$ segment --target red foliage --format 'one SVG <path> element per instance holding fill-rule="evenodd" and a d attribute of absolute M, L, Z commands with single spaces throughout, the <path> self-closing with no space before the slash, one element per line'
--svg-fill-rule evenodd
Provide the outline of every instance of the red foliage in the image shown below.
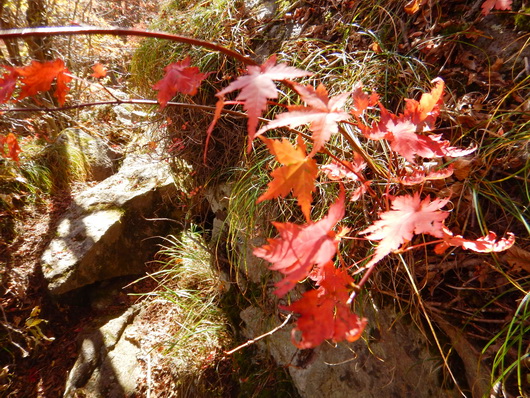
<path fill-rule="evenodd" d="M 286 126 L 293 128 L 309 123 L 309 128 L 313 133 L 313 148 L 309 156 L 313 156 L 329 139 L 331 135 L 338 132 L 338 122 L 349 120 L 350 115 L 346 112 L 341 110 L 351 93 L 347 92 L 330 98 L 326 89 L 321 83 L 316 90 L 310 85 L 306 86 L 294 83 L 291 83 L 293 87 L 308 106 L 288 106 L 289 112 L 277 115 L 276 119 L 260 130 L 255 134 L 258 136 L 271 129 Z"/>
<path fill-rule="evenodd" d="M 450 142 L 442 139 L 442 135 L 426 135 L 417 133 L 432 130 L 439 113 L 439 106 L 442 99 L 444 84 L 441 79 L 435 79 L 435 86 L 430 93 L 423 94 L 419 102 L 408 98 L 404 114 L 397 116 L 391 113 L 380 103 L 379 106 L 381 113 L 379 122 L 374 122 L 371 127 L 359 123 L 360 128 L 365 137 L 374 140 L 387 139 L 392 149 L 413 164 L 416 160 L 416 155 L 425 158 L 455 157 L 464 156 L 473 152 L 477 149 L 471 148 L 464 150 L 450 146 Z"/>
<path fill-rule="evenodd" d="M 492 9 L 503 10 L 511 10 L 512 8 L 512 0 L 485 0 L 481 7 L 483 16 L 487 16 L 490 13 Z"/>
<path fill-rule="evenodd" d="M 508 233 L 508 238 L 504 238 L 497 240 L 497 235 L 491 231 L 487 235 L 476 240 L 468 240 L 459 235 L 454 235 L 447 227 L 443 227 L 443 242 L 436 245 L 435 250 L 436 254 L 442 254 L 451 246 L 455 246 L 481 253 L 498 252 L 504 251 L 512 247 L 515 242 L 515 238 L 513 233 Z"/>
<path fill-rule="evenodd" d="M 321 170 L 326 174 L 329 179 L 336 181 L 342 181 L 346 180 L 353 181 L 363 180 L 362 175 L 362 170 L 366 167 L 366 163 L 362 157 L 358 153 L 354 153 L 354 161 L 352 162 L 344 160 L 340 163 L 335 162 L 322 166 Z"/>
<path fill-rule="evenodd" d="M 70 73 L 61 59 L 56 60 L 43 63 L 36 61 L 32 61 L 31 65 L 16 69 L 21 78 L 22 87 L 18 99 L 20 100 L 29 96 L 33 96 L 39 92 L 44 92 L 50 90 L 53 81 L 56 80 L 56 89 L 54 95 L 58 100 L 59 105 L 63 105 L 69 90 L 67 83 L 72 80 Z"/>
<path fill-rule="evenodd" d="M 19 162 L 19 156 L 18 156 L 21 151 L 21 149 L 18 144 L 17 138 L 12 132 L 6 135 L 8 136 L 0 135 L 0 153 L 3 157 L 7 157 L 12 159 L 15 161 Z M 7 153 L 4 149 L 7 144 Z"/>
<path fill-rule="evenodd" d="M 250 151 L 252 141 L 255 137 L 258 124 L 258 119 L 266 108 L 268 99 L 278 99 L 278 91 L 274 82 L 292 78 L 302 77 L 311 75 L 311 73 L 283 64 L 276 64 L 276 56 L 272 55 L 262 66 L 249 66 L 247 69 L 247 74 L 239 77 L 228 86 L 216 94 L 223 103 L 225 95 L 236 90 L 241 90 L 235 100 L 242 101 L 248 116 L 248 151 Z"/>
<path fill-rule="evenodd" d="M 200 72 L 198 67 L 190 67 L 190 58 L 186 57 L 183 61 L 173 63 L 165 67 L 165 77 L 152 86 L 154 89 L 159 91 L 157 99 L 160 104 L 161 108 L 164 108 L 171 99 L 178 93 L 191 95 L 195 95 L 201 83 L 208 75 Z"/>
<path fill-rule="evenodd" d="M 375 255 L 365 267 L 369 267 L 374 265 L 388 254 L 398 249 L 401 245 L 410 241 L 415 234 L 421 234 L 425 233 L 439 238 L 443 238 L 443 221 L 448 217 L 449 213 L 439 210 L 450 200 L 446 199 L 434 199 L 432 202 L 429 197 L 421 200 L 418 192 L 413 195 L 406 195 L 395 197 L 392 202 L 391 210 L 384 212 L 379 215 L 380 219 L 359 234 L 368 234 L 367 239 L 380 241 L 375 251 Z"/>
<path fill-rule="evenodd" d="M 254 250 L 254 254 L 272 263 L 271 269 L 279 271 L 285 275 L 284 279 L 276 284 L 278 288 L 275 292 L 279 297 L 283 296 L 300 281 L 306 278 L 314 265 L 319 267 L 330 261 L 335 256 L 338 245 L 336 234 L 332 230 L 336 223 L 344 217 L 345 209 L 345 194 L 343 188 L 337 201 L 330 208 L 327 216 L 317 222 L 311 222 L 302 226 L 290 223 L 284 223 L 272 222 L 278 230 L 281 237 L 274 239 L 269 239 L 268 244 Z"/>
<path fill-rule="evenodd" d="M 337 342 L 345 340 L 352 342 L 360 337 L 367 323 L 367 319 L 361 319 L 350 310 L 350 306 L 346 304 L 349 297 L 348 287 L 353 284 L 353 278 L 344 270 L 335 268 L 332 262 L 328 262 L 321 267 L 318 277 L 318 289 L 305 292 L 302 298 L 289 306 L 283 306 L 282 309 L 295 312 L 301 315 L 292 333 L 292 341 L 298 348 L 303 349 L 316 347 L 326 340 Z M 302 333 L 299 341 L 296 336 L 298 330 Z"/>
<path fill-rule="evenodd" d="M 340 341 L 355 341 L 361 334 L 367 321 L 351 313 L 348 303 L 354 298 L 349 291 L 354 282 L 347 270 L 333 265 L 340 239 L 349 231 L 337 233 L 333 229 L 345 216 L 346 185 L 352 201 L 373 190 L 364 175 L 368 163 L 371 167 L 365 174 L 375 178 L 374 185 L 381 182 L 381 176 L 388 176 L 382 184 L 423 185 L 427 180 L 446 179 L 452 175 L 453 167 L 424 163 L 422 159 L 457 157 L 472 153 L 476 148 L 464 149 L 454 147 L 440 135 L 433 134 L 443 101 L 444 81 L 435 78 L 431 91 L 422 95 L 419 100 L 407 99 L 403 114 L 394 114 L 385 108 L 375 93 L 367 94 L 359 84 L 351 91 L 329 97 L 327 89 L 321 84 L 315 88 L 285 80 L 307 76 L 311 73 L 283 64 L 277 64 L 275 55 L 260 66 L 249 66 L 245 73 L 216 94 L 218 98 L 214 116 L 206 135 L 206 146 L 217 120 L 221 117 L 225 104 L 242 104 L 248 116 L 248 149 L 256 136 L 260 136 L 280 166 L 271 173 L 272 180 L 257 202 L 287 196 L 292 192 L 306 219 L 305 225 L 273 222 L 280 236 L 254 250 L 254 254 L 272 263 L 270 269 L 281 272 L 285 277 L 276 284 L 276 295 L 282 297 L 298 283 L 308 278 L 316 282 L 317 289 L 306 292 L 300 300 L 282 308 L 300 314 L 293 336 L 293 342 L 300 348 L 313 348 L 325 340 Z M 453 233 L 443 224 L 450 213 L 441 210 L 450 199 L 420 199 L 420 189 L 413 193 L 391 197 L 390 210 L 379 212 L 379 219 L 358 233 L 370 240 L 379 241 L 373 256 L 365 267 L 372 267 L 384 257 L 408 244 L 416 234 L 427 234 L 437 238 L 435 252 L 441 254 L 450 246 L 482 252 L 495 252 L 505 250 L 514 244 L 514 235 L 509 233 L 507 238 L 497 239 L 495 232 L 471 241 Z M 73 77 L 60 59 L 44 63 L 34 62 L 22 68 L 3 67 L 8 70 L 0 79 L 0 103 L 6 103 L 12 96 L 19 78 L 21 85 L 18 100 L 49 90 L 55 81 L 58 104 L 64 104 L 69 88 L 67 84 Z M 154 85 L 160 108 L 164 108 L 176 93 L 195 95 L 201 83 L 209 75 L 192 66 L 187 56 L 183 61 L 166 65 L 164 77 Z M 317 189 L 319 151 L 333 159 L 321 168 L 328 180 L 322 183 L 341 182 L 339 196 L 324 218 L 314 222 L 310 219 L 313 196 Z M 279 97 L 275 81 L 285 81 L 306 104 L 288 106 L 288 111 L 277 115 L 275 119 L 258 130 L 259 119 L 267 107 L 268 101 Z M 385 170 L 365 152 L 360 141 L 363 136 L 371 140 L 387 140 L 395 161 Z M 311 132 L 312 149 L 308 155 L 303 134 L 299 133 L 296 148 L 288 139 L 272 140 L 261 135 L 268 131 L 280 127 L 298 128 L 306 125 Z M 0 155 L 17 161 L 20 149 L 14 133 L 0 137 Z M 322 151 L 335 133 L 342 133 L 351 146 Z M 487 0 L 483 5 L 483 12 L 511 7 L 511 0 Z M 106 75 L 105 67 L 96 63 L 92 76 L 97 79 Z M 407 12 L 416 13 L 424 0 L 407 3 Z M 225 101 L 225 95 L 240 90 L 235 101 Z M 350 124 L 348 130 L 340 128 L 343 123 Z M 178 142 L 168 150 L 178 150 Z M 363 277 L 361 284 L 368 278 L 369 273 Z M 356 127 L 362 134 L 356 136 Z M 378 197 L 374 204 L 381 203 Z"/>
<path fill-rule="evenodd" d="M 16 69 L 8 66 L 2 66 L 8 70 L 0 80 L 0 103 L 6 103 L 11 97 L 16 87 L 16 83 L 19 75 Z"/>

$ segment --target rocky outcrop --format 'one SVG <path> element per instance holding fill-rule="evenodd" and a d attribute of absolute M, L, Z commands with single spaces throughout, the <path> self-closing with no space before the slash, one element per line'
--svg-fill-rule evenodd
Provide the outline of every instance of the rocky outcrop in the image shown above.
<path fill-rule="evenodd" d="M 83 334 L 80 338 L 80 351 L 76 362 L 68 375 L 64 397 L 67 398 L 80 396 L 93 397 L 121 398 L 131 396 L 135 393 L 137 380 L 141 372 L 138 358 L 141 354 L 140 349 L 134 340 L 128 339 L 128 329 L 132 328 L 133 321 L 141 309 L 137 306 L 132 306 L 119 317 L 111 320 L 101 327 Z"/>
<path fill-rule="evenodd" d="M 95 282 L 119 276 L 143 273 L 145 262 L 150 260 L 156 248 L 156 236 L 163 236 L 170 225 L 168 218 L 174 216 L 176 190 L 169 166 L 147 155 L 127 157 L 118 173 L 75 196 L 71 205 L 58 224 L 56 235 L 41 257 L 42 271 L 51 294 L 59 295 Z"/>

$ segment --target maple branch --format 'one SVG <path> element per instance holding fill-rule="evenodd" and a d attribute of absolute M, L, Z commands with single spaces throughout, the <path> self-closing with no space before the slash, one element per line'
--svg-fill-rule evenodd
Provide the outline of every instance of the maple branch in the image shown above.
<path fill-rule="evenodd" d="M 125 28 L 105 28 L 93 26 L 69 26 L 65 27 L 45 27 L 31 28 L 0 30 L 0 39 L 6 40 L 19 38 L 34 37 L 42 37 L 60 35 L 64 36 L 81 35 L 104 35 L 127 36 L 136 36 L 163 39 L 193 45 L 213 50 L 224 54 L 234 58 L 247 65 L 258 65 L 258 63 L 248 57 L 241 54 L 235 51 L 209 41 L 202 40 L 174 34 Z"/>
<path fill-rule="evenodd" d="M 286 318 L 283 323 L 272 330 L 255 338 L 256 339 L 249 340 L 245 343 L 229 351 L 225 352 L 225 355 L 230 355 L 240 350 L 241 349 L 253 344 L 262 339 L 273 334 L 274 333 L 285 326 L 288 322 L 292 316 L 291 312 Z"/>
<path fill-rule="evenodd" d="M 48 108 L 44 107 L 38 108 L 16 108 L 0 109 L 0 113 L 17 112 L 26 112 L 30 111 L 39 112 L 52 112 L 76 109 L 93 106 L 108 105 L 133 104 L 142 105 L 159 105 L 156 100 L 134 99 L 121 100 L 117 99 L 118 100 L 85 103 L 60 107 Z M 188 103 L 172 102 L 168 102 L 167 105 L 190 108 L 208 111 L 215 111 L 215 107 L 211 106 Z M 223 109 L 223 113 L 229 114 L 234 116 L 243 117 L 248 117 L 245 113 L 233 110 Z"/>
<path fill-rule="evenodd" d="M 350 132 L 342 126 L 338 124 L 339 132 L 346 140 L 355 151 L 361 155 L 363 159 L 369 166 L 376 175 L 380 177 L 385 177 L 384 173 L 380 169 L 373 161 L 371 157 L 367 154 L 361 146 L 356 140 L 354 136 L 350 135 Z M 353 124 L 347 123 L 351 125 Z"/>

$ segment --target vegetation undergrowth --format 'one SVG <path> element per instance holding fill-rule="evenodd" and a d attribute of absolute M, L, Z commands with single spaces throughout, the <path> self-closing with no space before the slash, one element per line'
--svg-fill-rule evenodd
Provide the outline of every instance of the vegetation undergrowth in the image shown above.
<path fill-rule="evenodd" d="M 186 374 L 174 374 L 180 396 L 206 396 L 209 392 L 213 396 L 222 396 L 230 392 L 231 385 L 220 383 L 210 380 L 212 372 L 210 368 L 216 366 L 219 360 L 217 356 L 231 343 L 230 331 L 225 317 L 219 305 L 222 295 L 226 290 L 226 283 L 214 265 L 201 232 L 192 224 L 189 229 L 176 236 L 169 235 L 156 256 L 159 270 L 149 275 L 158 285 L 157 289 L 149 294 L 153 303 L 171 303 L 176 309 L 167 321 L 170 325 L 167 335 L 158 343 L 156 348 L 162 351 L 175 368 Z"/>

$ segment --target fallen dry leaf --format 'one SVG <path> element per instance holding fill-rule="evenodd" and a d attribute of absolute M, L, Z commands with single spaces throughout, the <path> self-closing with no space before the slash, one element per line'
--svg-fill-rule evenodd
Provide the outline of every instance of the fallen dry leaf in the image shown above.
<path fill-rule="evenodd" d="M 530 252 L 519 247 L 514 245 L 509 249 L 507 250 L 506 255 L 506 259 L 507 263 L 511 266 L 513 271 L 516 272 L 523 270 L 530 273 Z"/>

